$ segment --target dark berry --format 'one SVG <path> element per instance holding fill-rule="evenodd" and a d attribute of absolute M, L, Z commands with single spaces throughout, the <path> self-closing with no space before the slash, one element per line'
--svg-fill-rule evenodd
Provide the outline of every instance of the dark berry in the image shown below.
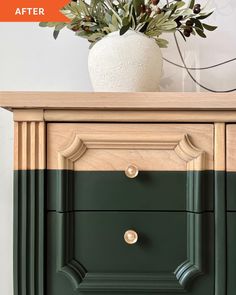
<path fill-rule="evenodd" d="M 198 14 L 202 11 L 201 10 L 200 8 L 194 8 L 193 12 L 195 13 L 193 14 Z"/>
<path fill-rule="evenodd" d="M 85 19 L 87 22 L 93 22 L 94 20 L 92 16 L 86 16 Z"/>
<path fill-rule="evenodd" d="M 146 8 L 146 12 L 149 16 L 152 12 L 152 11 L 150 7 L 148 7 Z"/>
<path fill-rule="evenodd" d="M 87 26 L 83 26 L 83 30 L 86 32 L 89 32 L 90 30 L 91 29 Z"/>
<path fill-rule="evenodd" d="M 195 4 L 194 7 L 193 11 L 196 15 L 197 14 L 201 12 L 201 5 L 199 4 Z"/>
<path fill-rule="evenodd" d="M 158 5 L 160 1 L 161 0 L 152 0 L 152 4 L 154 5 Z"/>
<path fill-rule="evenodd" d="M 193 28 L 191 27 L 188 28 L 188 29 L 191 34 L 193 32 Z"/>
<path fill-rule="evenodd" d="M 76 31 L 75 32 L 79 30 L 80 28 L 80 26 L 78 25 L 74 27 L 73 26 L 72 31 Z"/>
<path fill-rule="evenodd" d="M 146 9 L 146 6 L 143 4 L 141 4 L 140 7 L 141 12 L 144 13 L 145 13 Z"/>
<path fill-rule="evenodd" d="M 190 37 L 191 33 L 189 29 L 185 29 L 184 32 L 184 36 L 186 37 Z"/>
<path fill-rule="evenodd" d="M 186 20 L 186 26 L 191 27 L 193 26 L 194 22 L 192 20 L 188 20 L 187 22 Z"/>

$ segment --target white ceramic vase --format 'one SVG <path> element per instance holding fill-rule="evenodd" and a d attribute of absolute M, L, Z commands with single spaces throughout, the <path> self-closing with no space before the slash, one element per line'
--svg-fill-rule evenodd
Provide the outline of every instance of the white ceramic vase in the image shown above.
<path fill-rule="evenodd" d="M 159 86 L 163 68 L 163 61 L 161 51 L 159 47 L 152 38 L 150 38 L 143 34 L 130 29 L 127 33 L 121 36 L 118 31 L 111 33 L 95 44 L 90 51 L 88 61 L 89 72 L 94 91 L 99 92 L 154 92 L 159 91 Z"/>

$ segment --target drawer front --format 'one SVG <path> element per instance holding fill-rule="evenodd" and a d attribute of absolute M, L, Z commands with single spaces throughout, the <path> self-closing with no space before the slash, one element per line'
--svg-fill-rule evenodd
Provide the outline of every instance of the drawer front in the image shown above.
<path fill-rule="evenodd" d="M 85 292 L 99 292 L 113 294 L 120 292 L 124 294 L 131 292 L 143 294 L 169 293 L 174 294 L 184 293 L 193 294 L 214 294 L 214 263 L 213 220 L 213 213 L 198 214 L 183 212 L 87 212 L 57 213 L 48 213 L 47 276 L 47 294 L 53 295 L 72 294 L 79 294 Z M 131 229 L 137 233 L 137 241 L 133 240 L 134 244 L 128 244 L 124 238 L 124 233 Z"/>
<path fill-rule="evenodd" d="M 108 124 L 48 124 L 48 209 L 60 212 L 91 210 L 153 210 L 201 212 L 213 209 L 213 126 L 202 124 Z M 130 170 L 136 173 L 130 176 Z"/>
<path fill-rule="evenodd" d="M 236 246 L 236 234 L 235 230 L 236 226 L 236 212 L 228 212 L 227 215 L 227 273 L 228 277 L 227 284 L 228 295 L 233 295 L 235 294 L 236 286 L 235 273 L 236 275 L 236 256 L 235 252 Z"/>

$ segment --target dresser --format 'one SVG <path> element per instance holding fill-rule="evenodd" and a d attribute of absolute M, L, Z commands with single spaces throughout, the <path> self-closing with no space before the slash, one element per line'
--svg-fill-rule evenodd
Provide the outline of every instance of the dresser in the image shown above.
<path fill-rule="evenodd" d="M 0 106 L 14 113 L 14 281 L 14 295 L 150 295 L 154 294 L 165 295 L 235 295 L 236 283 L 236 94 L 187 93 L 108 93 L 0 92 Z"/>

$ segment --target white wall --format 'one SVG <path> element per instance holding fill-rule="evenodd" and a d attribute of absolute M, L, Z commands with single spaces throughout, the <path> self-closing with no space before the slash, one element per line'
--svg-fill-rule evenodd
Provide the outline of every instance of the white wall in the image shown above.
<path fill-rule="evenodd" d="M 12 120 L 12 114 L 1 109 L 0 110 L 0 260 L 2 266 L 0 272 L 0 294 L 12 295 L 13 286 L 12 285 L 12 237 L 13 233 L 12 226 L 12 219 L 13 215 L 12 208 L 13 204 L 12 189 L 12 183 L 13 141 L 12 131 L 13 127 Z"/>
<path fill-rule="evenodd" d="M 42 29 L 35 23 L 0 23 L 0 91 L 11 90 L 76 91 L 91 91 L 91 85 L 89 79 L 87 67 L 88 43 L 84 40 L 74 37 L 72 32 L 64 31 L 57 41 L 53 40 L 50 29 Z M 0 293 L 6 295 L 13 295 L 12 278 L 12 153 L 13 131 L 12 114 L 4 110 L 0 110 L 0 259 L 1 263 L 0 274 Z M 218 24 L 219 28 L 216 32 L 208 34 L 208 40 L 193 39 L 185 45 L 181 42 L 187 64 L 191 66 L 200 66 L 210 65 L 236 56 L 236 40 L 235 35 L 236 17 L 236 0 L 223 0 L 219 1 L 213 0 L 213 5 L 217 10 L 210 23 Z M 196 73 L 196 78 L 206 85 L 216 89 L 223 89 L 236 87 L 236 62 L 220 68 Z M 165 63 L 165 74 L 162 80 L 162 91 L 199 91 L 202 90 L 191 81 L 186 72 Z M 164 56 L 176 62 L 181 63 L 174 44 L 172 40 L 169 49 L 163 51 Z"/>

